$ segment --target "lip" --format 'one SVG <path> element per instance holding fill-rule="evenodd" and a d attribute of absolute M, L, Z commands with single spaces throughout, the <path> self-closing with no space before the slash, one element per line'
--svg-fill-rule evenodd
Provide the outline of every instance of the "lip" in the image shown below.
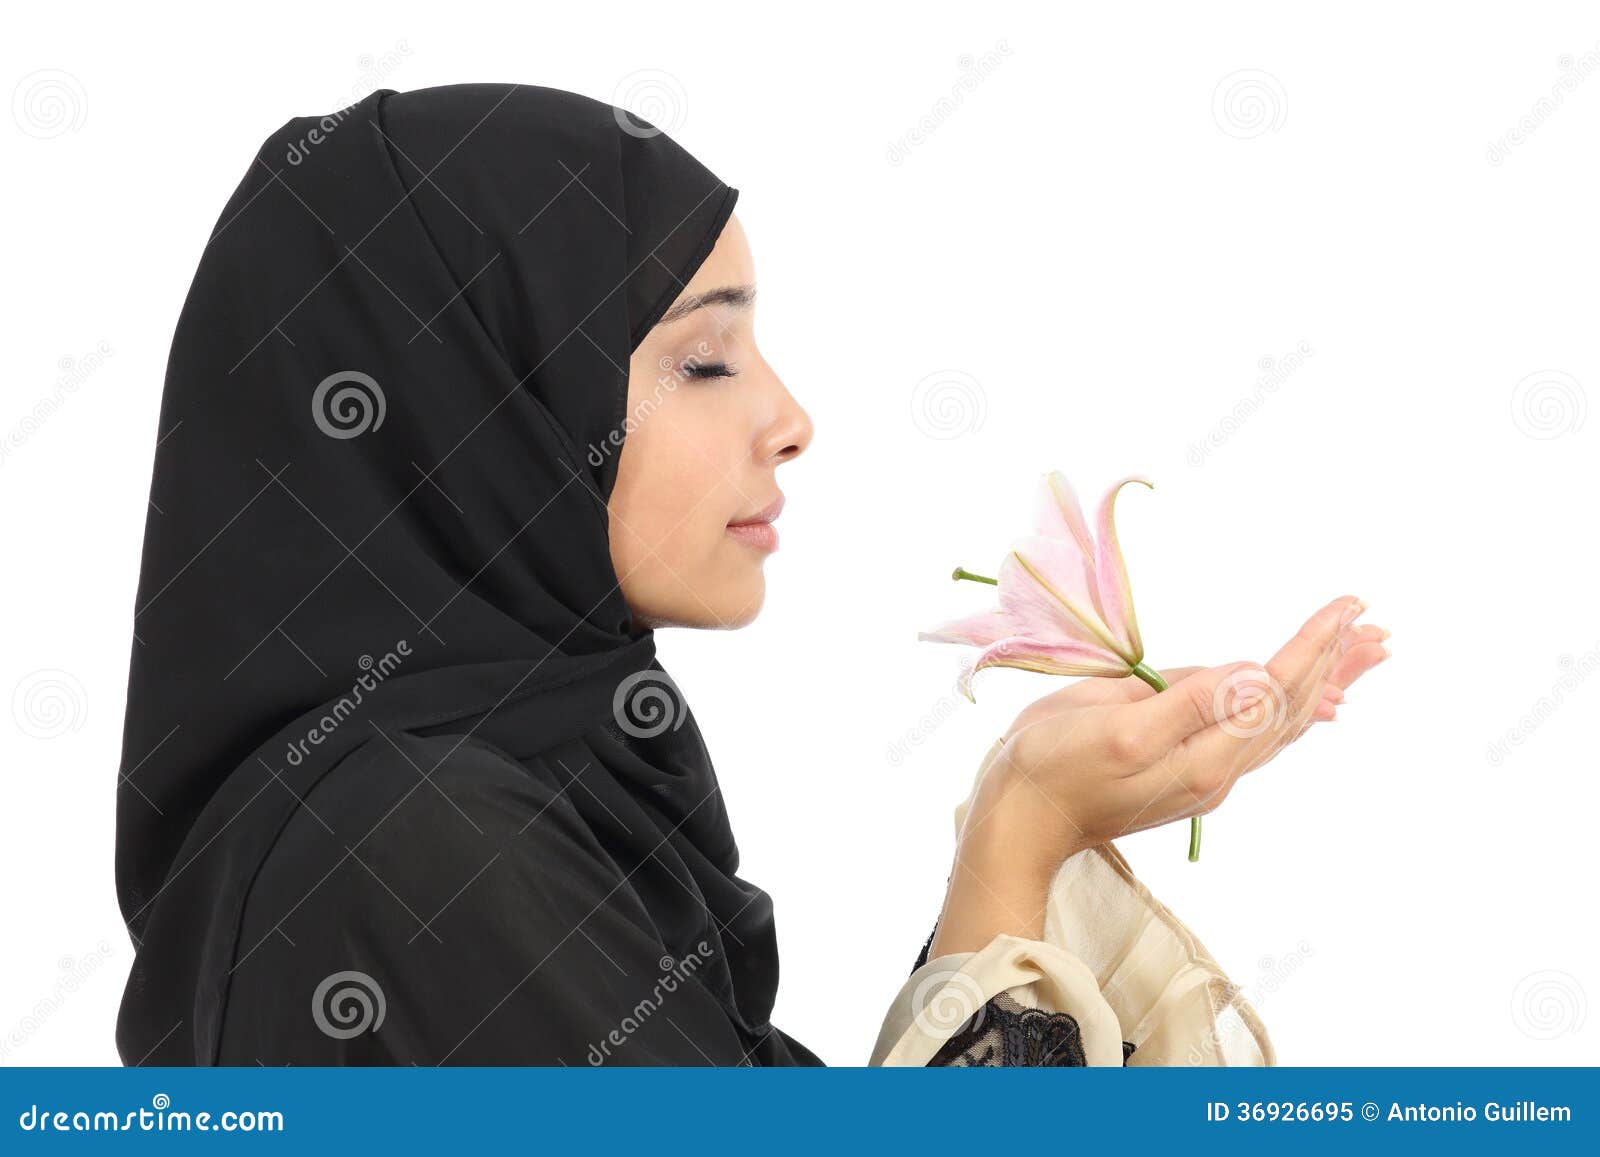
<path fill-rule="evenodd" d="M 780 494 L 777 499 L 750 517 L 729 523 L 726 529 L 728 534 L 759 549 L 769 552 L 777 550 L 778 538 L 776 528 L 772 525 L 783 509 L 785 498 Z"/>

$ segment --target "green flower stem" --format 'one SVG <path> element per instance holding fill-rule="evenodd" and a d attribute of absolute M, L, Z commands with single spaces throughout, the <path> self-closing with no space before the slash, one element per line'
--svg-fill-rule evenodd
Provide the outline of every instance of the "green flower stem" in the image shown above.
<path fill-rule="evenodd" d="M 969 572 L 959 566 L 952 572 L 952 580 L 968 580 L 998 586 L 997 579 Z"/>
<path fill-rule="evenodd" d="M 1159 673 L 1141 661 L 1131 669 L 1131 673 L 1139 677 L 1158 692 L 1168 689 L 1168 684 Z M 1201 839 L 1201 815 L 1191 816 L 1191 828 L 1188 858 L 1190 862 L 1198 862 Z"/>
<path fill-rule="evenodd" d="M 1141 661 L 1131 669 L 1131 673 L 1139 677 L 1158 692 L 1167 690 L 1169 685 L 1158 672 Z"/>

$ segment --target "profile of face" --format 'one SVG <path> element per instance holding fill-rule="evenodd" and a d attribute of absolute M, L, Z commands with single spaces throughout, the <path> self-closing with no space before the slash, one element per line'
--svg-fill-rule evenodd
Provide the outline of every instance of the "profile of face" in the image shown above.
<path fill-rule="evenodd" d="M 631 355 L 624 439 L 609 504 L 610 552 L 623 595 L 638 627 L 740 628 L 757 616 L 765 596 L 764 561 L 778 545 L 774 520 L 783 500 L 776 469 L 803 452 L 812 438 L 812 422 L 759 351 L 754 335 L 755 270 L 742 224 L 735 215 L 726 224 L 714 248 L 672 306 Z"/>

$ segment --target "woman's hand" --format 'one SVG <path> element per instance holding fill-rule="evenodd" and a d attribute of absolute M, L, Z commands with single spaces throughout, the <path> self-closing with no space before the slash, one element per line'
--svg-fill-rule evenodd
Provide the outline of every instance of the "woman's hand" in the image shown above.
<path fill-rule="evenodd" d="M 1378 626 L 1353 624 L 1365 604 L 1344 596 L 1321 608 L 1264 667 L 1244 661 L 1211 668 L 1187 667 L 1161 671 L 1170 687 L 1159 694 L 1140 679 L 1086 679 L 1036 701 L 1018 717 L 976 791 L 958 842 L 956 863 L 934 947 L 941 953 L 979 949 L 999 931 L 1036 938 L 1042 933 L 1044 899 L 1056 868 L 1071 854 L 1132 832 L 1215 810 L 1243 774 L 1262 765 L 1316 721 L 1332 720 L 1348 686 L 1388 655 L 1381 642 L 1389 633 Z"/>

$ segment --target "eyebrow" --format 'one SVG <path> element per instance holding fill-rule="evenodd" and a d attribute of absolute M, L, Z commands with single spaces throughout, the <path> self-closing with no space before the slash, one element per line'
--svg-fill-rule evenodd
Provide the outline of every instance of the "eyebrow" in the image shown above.
<path fill-rule="evenodd" d="M 757 288 L 752 284 L 721 287 L 699 294 L 686 297 L 668 310 L 656 324 L 660 327 L 675 322 L 702 308 L 718 305 L 726 305 L 736 309 L 748 309 L 753 305 Z"/>

